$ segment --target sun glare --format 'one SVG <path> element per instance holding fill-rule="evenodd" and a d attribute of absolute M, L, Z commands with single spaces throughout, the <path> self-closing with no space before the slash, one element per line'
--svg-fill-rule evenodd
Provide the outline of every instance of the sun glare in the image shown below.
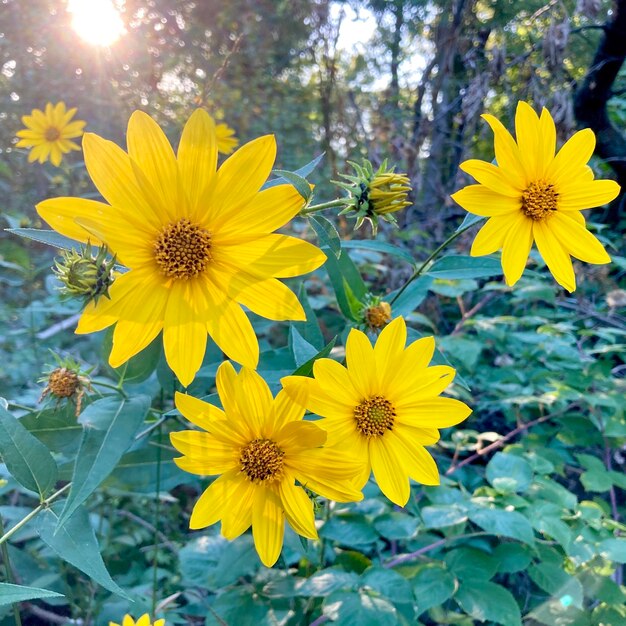
<path fill-rule="evenodd" d="M 87 42 L 99 46 L 109 46 L 119 39 L 121 35 L 125 32 L 124 25 L 119 13 L 112 0 L 68 0 L 68 10 L 72 15 L 72 26 L 78 35 Z"/>

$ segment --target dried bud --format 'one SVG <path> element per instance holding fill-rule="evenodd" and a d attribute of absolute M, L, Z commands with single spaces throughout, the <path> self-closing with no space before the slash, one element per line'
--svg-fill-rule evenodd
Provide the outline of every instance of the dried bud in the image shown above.
<path fill-rule="evenodd" d="M 51 370 L 47 375 L 40 379 L 40 382 L 46 382 L 46 386 L 43 391 L 39 400 L 40 402 L 48 395 L 55 398 L 59 402 L 66 399 L 76 403 L 76 416 L 80 413 L 83 398 L 86 390 L 91 390 L 91 384 L 86 372 L 81 372 L 80 365 L 76 362 L 69 358 L 63 360 L 55 356 L 58 362 L 59 366 Z"/>
<path fill-rule="evenodd" d="M 85 248 L 78 251 L 73 249 L 63 251 L 61 259 L 56 259 L 53 271 L 58 279 L 62 284 L 61 291 L 66 295 L 85 298 L 85 303 L 93 300 L 97 303 L 99 297 L 104 296 L 109 297 L 108 290 L 114 280 L 113 268 L 115 264 L 115 258 L 107 261 L 107 251 L 106 247 L 99 248 L 97 256 L 92 256 L 92 250 L 89 243 Z"/>
<path fill-rule="evenodd" d="M 381 296 L 374 296 L 371 294 L 367 294 L 364 301 L 360 314 L 361 320 L 361 324 L 368 330 L 377 333 L 391 321 L 392 317 L 392 312 L 391 305 L 387 302 L 382 300 Z"/>
<path fill-rule="evenodd" d="M 375 173 L 370 161 L 364 160 L 362 167 L 355 163 L 349 162 L 355 171 L 355 175 L 340 175 L 350 183 L 332 181 L 350 193 L 345 199 L 345 207 L 340 214 L 352 214 L 357 218 L 355 229 L 360 227 L 365 219 L 371 222 L 374 234 L 376 233 L 379 218 L 395 224 L 395 217 L 391 214 L 403 209 L 412 203 L 407 200 L 411 189 L 407 175 L 394 173 L 393 168 L 387 169 L 386 160 Z"/>

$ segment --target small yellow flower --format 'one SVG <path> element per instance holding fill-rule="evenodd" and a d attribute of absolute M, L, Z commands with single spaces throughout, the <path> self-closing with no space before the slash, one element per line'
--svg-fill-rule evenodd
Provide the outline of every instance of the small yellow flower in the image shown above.
<path fill-rule="evenodd" d="M 151 622 L 149 614 L 146 613 L 139 618 L 135 621 L 129 614 L 125 615 L 121 625 L 117 623 L 113 622 L 109 622 L 109 626 L 165 626 L 165 619 L 161 618 Z"/>
<path fill-rule="evenodd" d="M 130 117 L 127 136 L 129 154 L 113 143 L 87 132 L 83 144 L 86 167 L 98 190 L 110 204 L 79 198 L 53 198 L 37 205 L 38 212 L 54 229 L 73 239 L 105 245 L 129 271 L 118 276 L 109 289 L 110 299 L 102 298 L 87 305 L 78 324 L 77 333 L 96 332 L 116 323 L 109 363 L 116 368 L 146 347 L 162 331 L 167 363 L 184 386 L 191 384 L 204 358 L 208 333 L 229 358 L 255 369 L 260 354 L 256 334 L 241 305 L 260 315 L 273 320 L 305 320 L 305 313 L 294 293 L 277 279 L 303 275 L 319 267 L 327 258 L 319 249 L 303 240 L 273 232 L 291 220 L 302 208 L 304 200 L 292 185 L 284 184 L 261 190 L 272 169 L 277 148 L 273 135 L 263 136 L 242 146 L 216 170 L 218 155 L 214 121 L 204 110 L 198 110 L 187 120 L 176 156 L 162 129 L 146 114 L 138 111 Z"/>
<path fill-rule="evenodd" d="M 558 284 L 572 293 L 577 286 L 570 256 L 595 264 L 610 263 L 610 258 L 599 241 L 586 228 L 582 210 L 606 204 L 618 195 L 620 188 L 616 182 L 609 180 L 596 180 L 587 163 L 594 151 L 595 139 L 593 131 L 586 129 L 575 133 L 556 154 L 556 128 L 550 113 L 544 108 L 539 117 L 527 103 L 519 101 L 515 117 L 516 141 L 494 116 L 482 115 L 495 133 L 494 146 L 497 165 L 474 159 L 463 162 L 460 168 L 475 178 L 479 184 L 466 186 L 451 197 L 468 212 L 490 218 L 478 233 L 471 250 L 471 256 L 488 255 L 502 248 L 502 266 L 507 285 L 514 285 L 522 275 L 533 241 Z"/>
<path fill-rule="evenodd" d="M 313 505 L 304 488 L 327 498 L 342 502 L 362 500 L 362 494 L 353 486 L 352 479 L 360 472 L 360 465 L 338 452 L 322 448 L 327 435 L 317 424 L 302 420 L 305 410 L 306 390 L 289 396 L 282 390 L 274 399 L 265 381 L 252 369 L 243 368 L 238 375 L 228 360 L 218 368 L 216 384 L 223 410 L 187 395 L 176 393 L 176 406 L 187 419 L 207 432 L 187 431 L 170 434 L 172 445 L 185 456 L 173 459 L 181 469 L 199 475 L 220 475 L 204 492 L 194 507 L 190 521 L 190 529 L 200 529 L 221 521 L 221 534 L 231 541 L 251 527 L 256 549 L 263 563 L 270 568 L 276 561 L 282 549 L 285 520 L 301 536 L 317 539 Z"/>
<path fill-rule="evenodd" d="M 217 123 L 215 129 L 217 140 L 217 149 L 221 154 L 228 155 L 232 153 L 235 148 L 239 145 L 239 141 L 235 136 L 235 131 L 225 123 Z"/>
<path fill-rule="evenodd" d="M 78 120 L 71 121 L 77 110 L 76 108 L 66 110 L 65 102 L 60 102 L 55 105 L 47 102 L 45 112 L 38 109 L 33 109 L 31 115 L 22 116 L 22 121 L 27 128 L 16 133 L 20 140 L 16 145 L 18 147 L 31 148 L 28 158 L 29 162 L 39 161 L 39 163 L 43 163 L 49 159 L 53 165 L 59 166 L 62 160 L 62 155 L 74 150 L 80 150 L 80 146 L 70 140 L 82 136 L 86 122 Z"/>
<path fill-rule="evenodd" d="M 362 473 L 356 481 L 358 489 L 366 483 L 372 471 L 382 492 L 395 504 L 405 506 L 410 496 L 409 478 L 427 485 L 439 485 L 439 474 L 435 462 L 424 446 L 436 443 L 439 438 L 438 429 L 455 425 L 468 417 L 472 409 L 457 399 L 438 397 L 453 380 L 456 371 L 448 366 L 428 366 L 436 348 L 432 336 L 417 340 L 405 348 L 407 334 L 405 320 L 399 316 L 381 331 L 374 348 L 364 333 L 355 329 L 351 330 L 346 345 L 346 368 L 332 359 L 318 359 L 313 366 L 314 378 L 288 377 L 281 381 L 288 394 L 308 392 L 307 409 L 325 418 L 315 423 L 328 432 L 328 445 L 362 461 Z"/>

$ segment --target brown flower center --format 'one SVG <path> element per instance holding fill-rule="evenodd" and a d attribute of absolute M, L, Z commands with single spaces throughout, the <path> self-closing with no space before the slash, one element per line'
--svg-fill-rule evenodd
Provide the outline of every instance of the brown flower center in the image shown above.
<path fill-rule="evenodd" d="M 542 180 L 532 182 L 522 194 L 522 210 L 526 216 L 536 221 L 542 221 L 553 212 L 557 210 L 558 193 L 554 190 L 554 186 Z"/>
<path fill-rule="evenodd" d="M 366 308 L 364 313 L 365 321 L 370 328 L 376 330 L 380 329 L 387 325 L 391 320 L 391 307 L 388 303 L 383 301 L 376 305 Z"/>
<path fill-rule="evenodd" d="M 354 410 L 354 417 L 356 421 L 357 430 L 362 434 L 368 437 L 380 436 L 384 435 L 386 431 L 392 430 L 395 420 L 396 412 L 392 404 L 381 395 L 377 395 L 361 402 Z"/>
<path fill-rule="evenodd" d="M 44 136 L 46 141 L 51 142 L 57 141 L 60 138 L 61 134 L 59 130 L 55 127 L 48 127 L 45 131 Z"/>
<path fill-rule="evenodd" d="M 160 269 L 165 276 L 178 279 L 188 279 L 196 276 L 205 270 L 211 258 L 211 236 L 209 232 L 192 223 L 187 219 L 182 219 L 177 222 L 167 225 L 161 232 L 154 244 L 155 259 Z"/>
<path fill-rule="evenodd" d="M 261 482 L 265 481 L 272 482 L 279 480 L 282 476 L 284 453 L 275 442 L 267 439 L 255 439 L 246 445 L 242 450 L 240 456 L 240 461 L 241 471 L 243 471 L 251 482 Z"/>
<path fill-rule="evenodd" d="M 64 367 L 62 368 L 57 368 L 50 373 L 48 381 L 48 389 L 51 394 L 60 398 L 68 398 L 73 396 L 77 391 L 80 385 L 80 382 L 77 373 Z"/>

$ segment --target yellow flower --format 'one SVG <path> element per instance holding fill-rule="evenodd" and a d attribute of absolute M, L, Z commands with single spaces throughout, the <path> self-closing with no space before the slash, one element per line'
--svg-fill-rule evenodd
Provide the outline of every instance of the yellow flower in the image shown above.
<path fill-rule="evenodd" d="M 583 261 L 598 264 L 610 263 L 610 259 L 600 242 L 586 229 L 582 210 L 602 205 L 614 199 L 619 194 L 620 186 L 612 180 L 594 180 L 593 171 L 586 165 L 595 148 L 595 136 L 589 128 L 573 134 L 555 156 L 556 130 L 551 114 L 544 108 L 540 118 L 526 102 L 519 102 L 515 120 L 517 142 L 498 120 L 490 115 L 482 115 L 495 133 L 494 146 L 497 165 L 474 159 L 463 162 L 460 168 L 475 178 L 480 184 L 468 186 L 452 195 L 453 199 L 470 213 L 490 218 L 478 233 L 471 250 L 471 256 L 487 255 L 502 248 L 502 266 L 507 285 L 514 285 L 522 275 L 533 241 L 556 281 L 571 293 L 576 289 L 576 282 L 570 255 Z"/>
<path fill-rule="evenodd" d="M 281 381 L 287 393 L 308 391 L 307 409 L 325 418 L 316 423 L 328 432 L 328 445 L 342 450 L 348 455 L 355 455 L 364 465 L 355 486 L 361 487 L 366 483 L 372 470 L 382 492 L 395 504 L 405 506 L 410 494 L 409 478 L 428 485 L 439 485 L 439 475 L 435 462 L 424 446 L 436 443 L 439 438 L 438 428 L 448 427 L 463 421 L 472 410 L 459 400 L 438 397 L 453 380 L 456 370 L 447 366 L 428 366 L 435 349 L 433 337 L 418 339 L 405 349 L 407 335 L 405 320 L 399 316 L 382 330 L 373 348 L 365 333 L 351 329 L 346 345 L 346 367 L 330 359 L 318 359 L 314 365 L 314 378 L 288 377 Z"/>
<path fill-rule="evenodd" d="M 361 466 L 338 452 L 323 449 L 327 434 L 315 424 L 302 419 L 305 411 L 306 389 L 288 396 L 283 390 L 274 399 L 264 380 L 254 370 L 243 367 L 238 375 L 228 360 L 218 368 L 216 385 L 224 411 L 212 405 L 184 394 L 176 393 L 176 406 L 187 419 L 208 432 L 186 431 L 170 434 L 172 445 L 185 456 L 174 459 L 181 469 L 199 475 L 220 475 L 204 492 L 194 507 L 190 521 L 190 529 L 204 528 L 221 520 L 221 534 L 231 541 L 251 527 L 256 549 L 263 563 L 269 567 L 275 563 L 282 549 L 285 519 L 298 534 L 311 539 L 317 538 L 313 506 L 304 488 L 330 499 L 342 502 L 361 500 L 362 496 L 350 480 L 359 473 Z"/>
<path fill-rule="evenodd" d="M 235 131 L 225 123 L 218 123 L 215 128 L 217 140 L 217 144 L 218 152 L 227 155 L 231 154 L 238 145 L 239 143 L 238 139 L 234 136 Z"/>
<path fill-rule="evenodd" d="M 293 186 L 286 184 L 259 191 L 272 169 L 276 151 L 275 137 L 268 135 L 246 144 L 224 162 L 216 173 L 217 153 L 214 122 L 206 112 L 197 109 L 185 126 L 176 157 L 162 130 L 147 114 L 137 111 L 131 116 L 127 133 L 129 155 L 113 143 L 88 132 L 83 141 L 86 167 L 96 186 L 110 205 L 80 198 L 54 198 L 38 204 L 38 213 L 56 230 L 69 237 L 97 245 L 103 243 L 129 271 L 118 276 L 109 291 L 110 298 L 88 303 L 78 324 L 77 333 L 96 332 L 116 323 L 109 363 L 116 368 L 143 349 L 162 331 L 166 360 L 183 385 L 189 385 L 202 364 L 208 333 L 229 358 L 254 369 L 260 356 L 256 335 L 241 305 L 266 318 L 277 320 L 305 320 L 305 313 L 293 292 L 278 280 L 311 272 L 322 264 L 326 257 L 317 247 L 288 235 L 272 234 L 298 213 L 304 201 Z"/>
<path fill-rule="evenodd" d="M 77 110 L 76 108 L 66 110 L 65 102 L 60 102 L 55 105 L 46 103 L 45 112 L 38 109 L 33 109 L 31 115 L 22 116 L 22 121 L 27 128 L 16 133 L 20 140 L 16 145 L 18 147 L 31 148 L 28 158 L 29 163 L 38 160 L 41 164 L 50 159 L 53 165 L 59 166 L 62 160 L 62 155 L 73 150 L 80 150 L 80 146 L 70 140 L 81 136 L 86 122 L 77 120 L 71 121 Z"/>
<path fill-rule="evenodd" d="M 121 626 L 164 626 L 165 624 L 165 619 L 159 619 L 153 622 L 150 621 L 149 614 L 146 613 L 137 620 L 136 621 L 128 614 L 124 616 Z M 120 626 L 120 625 L 114 622 L 109 622 L 109 626 Z"/>

